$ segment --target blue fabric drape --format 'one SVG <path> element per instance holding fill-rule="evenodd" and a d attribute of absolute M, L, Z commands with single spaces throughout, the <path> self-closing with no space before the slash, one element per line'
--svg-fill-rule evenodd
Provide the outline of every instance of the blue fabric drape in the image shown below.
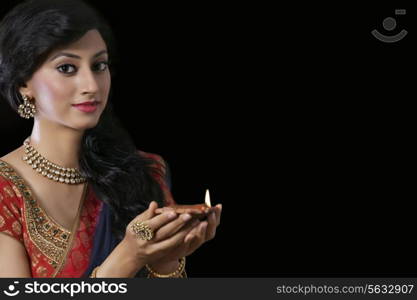
<path fill-rule="evenodd" d="M 103 202 L 103 206 L 99 216 L 99 219 L 96 227 L 92 252 L 91 256 L 91 260 L 89 266 L 83 276 L 84 277 L 89 277 L 94 268 L 102 263 L 115 247 L 118 243 L 111 231 L 111 212 L 110 208 L 107 204 Z"/>

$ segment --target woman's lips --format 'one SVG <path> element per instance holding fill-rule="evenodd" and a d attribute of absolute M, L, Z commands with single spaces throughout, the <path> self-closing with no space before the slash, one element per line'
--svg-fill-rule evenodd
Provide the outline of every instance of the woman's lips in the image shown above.
<path fill-rule="evenodd" d="M 88 102 L 90 103 L 85 103 L 73 105 L 71 105 L 81 111 L 86 112 L 88 113 L 93 112 L 96 110 L 99 103 L 97 102 Z"/>

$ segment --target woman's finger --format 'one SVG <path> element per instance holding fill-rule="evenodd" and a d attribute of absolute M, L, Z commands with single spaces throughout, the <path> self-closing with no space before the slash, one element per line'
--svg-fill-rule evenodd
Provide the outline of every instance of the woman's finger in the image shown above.
<path fill-rule="evenodd" d="M 203 237 L 204 241 L 210 240 L 214 238 L 216 233 L 216 229 L 218 225 L 218 220 L 220 215 L 221 209 L 217 207 L 216 210 L 209 214 L 207 218 L 207 222 L 208 222 L 206 230 L 206 235 Z M 197 229 L 194 229 L 187 235 L 184 241 L 184 242 L 188 242 L 188 241 L 196 236 L 198 231 Z"/>
<path fill-rule="evenodd" d="M 197 222 L 194 227 L 187 235 L 184 240 L 184 243 L 187 243 L 194 238 L 195 238 L 196 235 L 199 229 L 199 222 Z"/>
<path fill-rule="evenodd" d="M 187 256 L 191 254 L 201 246 L 205 241 L 205 237 L 207 233 L 207 222 L 205 221 L 199 224 L 193 234 L 194 235 L 187 236 L 186 242 L 188 243 L 188 247 Z"/>
<path fill-rule="evenodd" d="M 195 235 L 192 236 L 190 240 L 190 245 L 189 250 L 190 248 L 190 252 L 188 255 L 192 253 L 197 249 L 205 242 L 205 238 L 207 226 L 207 221 L 203 221 L 197 226 Z"/>
<path fill-rule="evenodd" d="M 208 216 L 207 221 L 208 223 L 205 237 L 204 237 L 206 242 L 207 241 L 213 239 L 216 233 L 217 223 L 216 216 L 214 212 Z"/>
<path fill-rule="evenodd" d="M 173 211 L 169 211 L 159 215 L 157 215 L 150 219 L 144 222 L 153 230 L 156 231 L 158 230 L 165 225 L 170 222 L 177 218 L 177 214 Z"/>
<path fill-rule="evenodd" d="M 202 244 L 205 240 L 206 232 L 208 224 L 208 222 L 207 221 L 203 221 L 199 226 L 196 235 L 196 237 Z"/>
<path fill-rule="evenodd" d="M 166 212 L 168 210 L 173 210 L 173 208 L 169 207 L 160 207 L 162 208 L 157 208 L 155 211 L 156 214 L 158 214 Z"/>
<path fill-rule="evenodd" d="M 167 223 L 159 228 L 156 232 L 155 235 L 155 241 L 158 241 L 163 240 L 173 235 L 179 231 L 192 217 L 190 214 L 182 214 L 177 218 L 171 222 Z"/>
<path fill-rule="evenodd" d="M 170 237 L 155 244 L 154 245 L 159 248 L 162 249 L 169 249 L 173 247 L 177 246 L 183 243 L 185 237 L 191 230 L 199 221 L 198 220 L 194 220 L 190 222 L 189 222 L 181 229 L 175 234 Z"/>
<path fill-rule="evenodd" d="M 159 215 L 156 216 L 150 219 L 144 219 L 149 215 L 151 215 L 147 212 L 145 212 L 139 216 L 132 221 L 130 223 L 128 226 L 133 233 L 133 230 L 132 225 L 134 224 L 143 223 L 149 227 L 154 233 L 161 227 L 167 223 L 170 222 L 178 216 L 175 212 L 169 212 Z M 145 216 L 142 215 L 144 214 Z"/>
<path fill-rule="evenodd" d="M 222 208 L 222 204 L 218 204 L 217 206 L 216 204 L 215 211 L 216 215 L 216 219 L 217 227 L 220 223 Z"/>
<path fill-rule="evenodd" d="M 189 243 L 188 250 L 187 256 L 191 254 L 197 249 L 205 242 L 215 237 L 217 227 L 220 223 L 220 219 L 222 208 L 222 204 L 215 206 L 215 211 L 208 216 L 207 222 L 203 222 L 189 233 L 184 240 L 184 243 Z M 201 225 L 205 223 L 208 225 Z"/>
<path fill-rule="evenodd" d="M 157 202 L 153 201 L 151 201 L 151 202 L 146 210 L 137 216 L 131 221 L 134 222 L 141 222 L 152 218 L 155 214 L 155 209 L 159 208 Z"/>

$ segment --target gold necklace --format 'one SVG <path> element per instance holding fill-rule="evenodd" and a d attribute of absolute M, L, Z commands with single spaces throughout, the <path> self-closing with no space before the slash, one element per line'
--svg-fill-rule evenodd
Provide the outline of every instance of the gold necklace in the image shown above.
<path fill-rule="evenodd" d="M 29 164 L 32 168 L 45 177 L 51 180 L 62 183 L 71 184 L 78 184 L 86 182 L 86 178 L 81 175 L 80 171 L 76 168 L 66 168 L 55 164 L 51 162 L 45 158 L 32 146 L 30 144 L 29 137 L 23 142 L 26 156 L 25 154 L 22 158 L 25 162 Z"/>

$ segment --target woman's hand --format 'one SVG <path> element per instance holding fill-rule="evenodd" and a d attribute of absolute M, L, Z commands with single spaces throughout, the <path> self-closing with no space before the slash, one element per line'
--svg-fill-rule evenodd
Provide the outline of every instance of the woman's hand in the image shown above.
<path fill-rule="evenodd" d="M 200 222 L 199 226 L 197 226 L 190 231 L 187 235 L 184 240 L 185 244 L 189 244 L 189 253 L 186 255 L 189 255 L 202 245 L 204 243 L 215 238 L 216 230 L 220 223 L 222 207 L 221 203 L 220 205 L 215 206 L 214 211 L 209 214 L 206 221 Z"/>
<path fill-rule="evenodd" d="M 192 220 L 196 222 L 191 229 L 189 228 L 184 228 L 184 232 L 188 231 L 184 239 L 183 243 L 178 244 L 176 248 L 175 246 L 163 259 L 163 262 L 176 261 L 180 258 L 192 254 L 196 250 L 203 244 L 208 241 L 213 239 L 216 234 L 216 230 L 220 223 L 222 209 L 222 205 L 220 204 L 214 207 L 214 211 L 207 216 L 207 220 L 201 222 L 197 220 Z M 164 207 L 163 209 L 164 213 L 165 211 L 170 208 Z"/>
<path fill-rule="evenodd" d="M 188 214 L 183 214 L 179 215 L 172 209 L 168 209 L 163 213 L 159 215 L 155 215 L 155 210 L 157 207 L 157 203 L 153 201 L 149 205 L 148 209 L 131 221 L 127 226 L 124 239 L 124 243 L 128 245 L 136 259 L 143 264 L 151 264 L 155 262 L 172 261 L 173 254 L 184 242 L 186 236 L 199 222 L 195 220 L 191 220 L 191 216 Z M 132 228 L 132 224 L 142 222 L 149 226 L 154 233 L 153 237 L 150 241 L 140 239 Z"/>

